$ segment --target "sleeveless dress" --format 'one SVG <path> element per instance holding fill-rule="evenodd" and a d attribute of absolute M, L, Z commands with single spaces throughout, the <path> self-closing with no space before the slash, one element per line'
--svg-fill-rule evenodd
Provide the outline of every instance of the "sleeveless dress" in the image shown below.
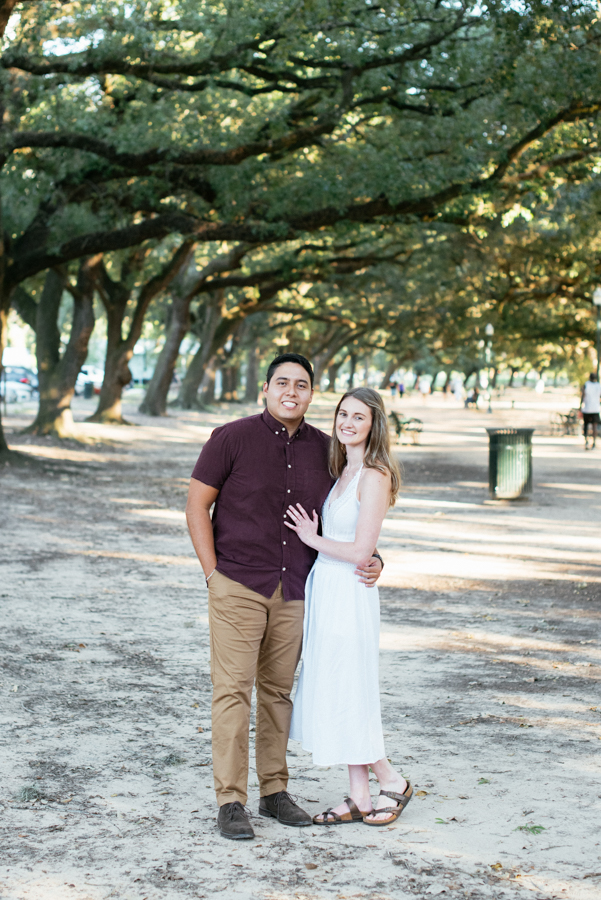
<path fill-rule="evenodd" d="M 304 749 L 312 752 L 315 765 L 352 764 L 356 765 L 373 763 L 385 756 L 380 707 L 378 666 L 379 650 L 379 597 L 377 587 L 367 588 L 354 573 L 355 564 L 336 560 L 320 552 L 306 582 L 303 639 L 303 662 L 293 706 L 290 737 L 301 742 Z M 360 469 L 343 494 L 330 503 L 331 491 L 322 507 L 323 536 L 338 541 L 354 541 L 360 503 L 356 495 Z"/>

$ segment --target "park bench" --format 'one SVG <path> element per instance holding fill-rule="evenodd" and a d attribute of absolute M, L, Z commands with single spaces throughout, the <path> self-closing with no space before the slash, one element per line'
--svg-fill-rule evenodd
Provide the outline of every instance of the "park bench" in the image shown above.
<path fill-rule="evenodd" d="M 566 413 L 554 413 L 551 418 L 551 430 L 553 434 L 568 435 L 577 435 L 579 428 L 579 409 L 573 409 Z"/>
<path fill-rule="evenodd" d="M 423 421 L 417 418 L 401 416 L 392 411 L 389 416 L 391 429 L 396 434 L 397 440 L 402 441 L 402 436 L 405 432 L 410 435 L 413 444 L 418 444 L 420 435 L 423 428 Z"/>

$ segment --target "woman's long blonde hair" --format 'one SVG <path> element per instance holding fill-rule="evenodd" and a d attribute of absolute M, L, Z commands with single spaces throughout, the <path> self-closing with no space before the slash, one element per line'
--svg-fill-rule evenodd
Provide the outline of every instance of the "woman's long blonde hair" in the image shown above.
<path fill-rule="evenodd" d="M 383 401 L 379 393 L 370 388 L 361 387 L 352 389 L 344 394 L 336 407 L 332 437 L 329 447 L 329 467 L 331 475 L 335 478 L 339 478 L 347 461 L 346 450 L 337 437 L 336 428 L 337 415 L 343 402 L 350 397 L 355 398 L 369 407 L 372 415 L 372 423 L 366 446 L 363 464 L 366 468 L 374 468 L 384 473 L 390 472 L 391 482 L 390 507 L 394 505 L 401 485 L 401 475 L 398 463 L 391 453 L 390 446 L 389 426 Z"/>

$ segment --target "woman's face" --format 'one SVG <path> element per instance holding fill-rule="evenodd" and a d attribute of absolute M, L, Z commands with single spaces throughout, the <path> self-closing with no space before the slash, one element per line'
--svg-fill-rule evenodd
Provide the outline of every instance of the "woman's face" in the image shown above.
<path fill-rule="evenodd" d="M 370 409 L 366 404 L 354 397 L 348 397 L 342 402 L 336 418 L 336 433 L 340 442 L 347 447 L 356 446 L 367 443 L 372 423 L 372 414 Z"/>

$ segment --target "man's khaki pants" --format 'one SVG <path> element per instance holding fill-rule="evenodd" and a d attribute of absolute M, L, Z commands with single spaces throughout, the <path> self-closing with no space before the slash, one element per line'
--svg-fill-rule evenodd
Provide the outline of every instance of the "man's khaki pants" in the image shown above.
<path fill-rule="evenodd" d="M 211 677 L 213 685 L 212 718 L 212 749 L 215 787 L 219 806 L 234 801 L 247 802 L 250 710 L 253 684 L 256 678 L 257 703 L 256 728 L 256 765 L 261 797 L 287 789 L 288 773 L 286 754 L 292 707 L 290 696 L 295 671 L 301 653 L 304 601 L 284 601 L 281 583 L 269 599 L 215 571 L 209 581 L 209 617 L 211 644 Z"/>

